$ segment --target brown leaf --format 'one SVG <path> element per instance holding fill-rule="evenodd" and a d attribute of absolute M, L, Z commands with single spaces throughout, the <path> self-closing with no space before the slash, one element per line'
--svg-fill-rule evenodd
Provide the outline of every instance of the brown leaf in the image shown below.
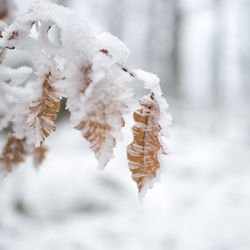
<path fill-rule="evenodd" d="M 82 81 L 84 84 L 81 90 L 79 91 L 83 94 L 84 94 L 87 88 L 88 88 L 92 81 L 91 77 L 92 69 L 92 64 L 88 64 L 87 66 L 82 67 L 80 71 L 82 74 L 82 79 L 79 81 Z"/>
<path fill-rule="evenodd" d="M 11 134 L 10 134 L 7 141 L 6 145 L 5 145 L 0 158 L 0 164 L 2 165 L 3 171 L 10 172 L 12 171 L 15 166 L 16 165 L 25 161 L 25 157 L 29 154 L 28 153 L 26 149 L 26 138 L 22 139 L 18 139 Z"/>
<path fill-rule="evenodd" d="M 8 40 L 12 40 L 16 39 L 19 35 L 19 31 L 13 31 L 9 37 Z"/>
<path fill-rule="evenodd" d="M 133 131 L 134 139 L 132 143 L 128 146 L 127 151 L 127 155 L 129 162 L 129 167 L 132 174 L 132 178 L 137 184 L 139 192 L 141 191 L 145 184 L 155 178 L 157 170 L 161 167 L 158 158 L 159 152 L 162 152 L 162 147 L 158 138 L 161 128 L 158 123 L 160 114 L 160 109 L 158 104 L 153 93 L 149 95 L 144 97 L 140 101 L 141 109 L 137 110 L 134 114 L 135 125 L 132 127 Z"/>
<path fill-rule="evenodd" d="M 85 129 L 87 126 L 87 131 L 83 133 L 83 137 L 90 142 L 90 147 L 98 156 L 98 154 L 102 149 L 104 145 L 107 140 L 107 134 L 111 129 L 111 127 L 107 124 L 103 124 L 96 121 L 95 120 L 98 115 L 99 114 L 91 113 L 93 114 L 89 114 L 88 119 L 83 121 L 77 126 L 76 125 L 76 129 L 81 130 Z M 111 145 L 109 145 L 113 148 L 115 146 L 115 142 L 114 138 L 111 138 Z M 101 116 L 96 119 L 98 120 Z"/>
<path fill-rule="evenodd" d="M 124 101 L 121 97 L 125 94 L 127 90 L 105 79 L 97 84 L 92 90 L 87 98 L 86 104 L 90 104 L 86 108 L 88 109 L 86 113 L 79 123 L 75 128 L 81 131 L 84 138 L 89 141 L 90 147 L 94 152 L 96 156 L 99 161 L 99 167 L 104 168 L 108 162 L 113 156 L 113 149 L 116 144 L 117 135 L 120 133 L 120 129 L 124 126 L 125 123 L 122 115 L 128 111 L 128 107 Z"/>
<path fill-rule="evenodd" d="M 109 55 L 109 51 L 106 49 L 101 49 L 100 52 L 105 53 L 103 54 Z"/>
<path fill-rule="evenodd" d="M 46 146 L 42 145 L 40 147 L 34 148 L 33 157 L 34 166 L 37 167 L 39 167 L 43 162 L 46 156 L 46 154 L 48 150 L 48 148 Z"/>
<path fill-rule="evenodd" d="M 90 148 L 94 151 L 96 156 L 99 161 L 104 162 L 100 164 L 104 168 L 109 160 L 109 158 L 105 159 L 105 152 L 108 152 L 108 154 L 113 153 L 113 149 L 116 144 L 116 140 L 112 133 L 112 126 L 108 122 L 108 115 L 107 110 L 109 109 L 108 105 L 113 105 L 111 104 L 104 104 L 106 103 L 101 101 L 95 106 L 95 110 L 88 114 L 82 122 L 77 126 L 75 128 L 81 131 L 84 138 L 90 142 Z M 119 110 L 115 108 L 115 102 L 113 110 L 112 116 L 117 116 L 120 121 L 120 127 L 123 127 L 125 123 L 122 114 Z"/>
<path fill-rule="evenodd" d="M 39 138 L 41 144 L 52 132 L 55 132 L 56 128 L 54 122 L 56 118 L 58 112 L 60 108 L 60 97 L 57 93 L 53 85 L 54 81 L 52 78 L 50 71 L 45 77 L 43 84 L 42 94 L 39 100 L 33 101 L 30 107 L 30 112 L 28 121 L 27 125 L 33 128 L 35 133 Z"/>
<path fill-rule="evenodd" d="M 7 50 L 4 48 L 5 49 L 0 49 L 0 64 L 2 64 L 6 54 Z"/>

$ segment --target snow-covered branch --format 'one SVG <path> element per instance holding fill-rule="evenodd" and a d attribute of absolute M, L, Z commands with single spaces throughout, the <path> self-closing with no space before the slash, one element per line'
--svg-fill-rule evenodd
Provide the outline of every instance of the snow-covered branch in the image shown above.
<path fill-rule="evenodd" d="M 151 73 L 147 73 L 140 70 L 131 70 L 127 68 L 126 63 L 130 52 L 126 45 L 118 39 L 110 34 L 104 32 L 98 33 L 84 20 L 79 17 L 72 11 L 62 6 L 42 1 L 36 4 L 25 13 L 20 16 L 10 25 L 2 25 L 1 32 L 0 47 L 5 49 L 10 48 L 24 50 L 33 57 L 37 80 L 33 82 L 24 81 L 31 72 L 26 68 L 12 69 L 0 66 L 0 87 L 2 99 L 8 106 L 11 115 L 8 119 L 12 121 L 12 132 L 4 149 L 0 163 L 5 162 L 7 170 L 13 170 L 7 163 L 11 158 L 10 153 L 14 157 L 15 153 L 24 155 L 28 152 L 36 152 L 30 147 L 41 147 L 46 138 L 56 130 L 54 122 L 60 107 L 60 99 L 64 96 L 67 100 L 67 108 L 71 114 L 71 122 L 76 129 L 80 130 L 83 137 L 90 142 L 90 147 L 94 152 L 99 162 L 99 167 L 103 169 L 113 156 L 113 151 L 117 140 L 122 138 L 121 129 L 125 124 L 123 115 L 129 112 L 129 105 L 134 95 L 133 90 L 128 87 L 128 83 L 136 78 L 145 82 L 145 88 L 150 90 L 149 97 L 143 97 L 140 103 L 145 108 L 134 113 L 139 138 L 133 129 L 135 138 L 128 151 L 131 170 L 140 192 L 146 184 L 156 178 L 156 173 L 160 167 L 160 154 L 166 151 L 162 139 L 167 133 L 167 128 L 170 123 L 171 118 L 166 112 L 168 106 L 162 95 L 158 77 Z M 41 148 L 37 155 L 44 159 L 45 149 Z M 20 161 L 10 161 L 12 165 L 21 162 L 25 159 L 21 156 Z M 58 32 L 57 38 L 53 37 L 53 30 Z M 9 147 L 12 141 L 17 147 Z M 140 113 L 142 115 L 140 119 L 135 115 Z M 147 140 L 154 140 L 153 144 Z M 149 151 L 152 158 L 148 157 Z M 24 145 L 29 145 L 29 149 Z"/>

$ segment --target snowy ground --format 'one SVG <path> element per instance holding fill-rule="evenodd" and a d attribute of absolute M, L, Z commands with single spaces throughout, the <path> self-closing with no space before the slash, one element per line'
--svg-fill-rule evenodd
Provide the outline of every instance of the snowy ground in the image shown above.
<path fill-rule="evenodd" d="M 143 205 L 138 203 L 136 186 L 130 177 L 130 173 L 127 167 L 125 147 L 131 140 L 131 136 L 125 128 L 125 140 L 116 148 L 116 158 L 111 161 L 104 172 L 96 170 L 97 163 L 86 142 L 66 123 L 59 124 L 57 133 L 49 138 L 50 152 L 46 161 L 38 171 L 32 169 L 30 160 L 0 183 L 0 250 L 122 250 L 246 250 L 250 250 L 250 199 L 249 142 L 244 131 L 247 126 L 242 120 L 210 113 L 192 111 L 186 112 L 180 110 L 176 113 L 175 122 L 172 128 L 170 143 L 173 154 L 165 159 L 167 171 L 162 177 L 162 184 L 157 184 L 147 195 Z"/>

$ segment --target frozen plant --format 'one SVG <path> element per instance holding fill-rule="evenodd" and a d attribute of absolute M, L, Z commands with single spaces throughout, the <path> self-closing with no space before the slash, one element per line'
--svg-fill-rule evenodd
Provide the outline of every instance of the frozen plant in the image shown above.
<path fill-rule="evenodd" d="M 140 195 L 152 186 L 160 171 L 160 161 L 161 154 L 168 154 L 163 141 L 167 133 L 167 128 L 171 121 L 171 117 L 167 112 L 168 104 L 162 96 L 158 76 L 139 70 L 130 70 L 126 67 L 129 51 L 125 44 L 109 33 L 99 33 L 94 30 L 71 10 L 55 4 L 42 1 L 37 3 L 25 13 L 20 16 L 11 24 L 1 22 L 0 59 L 3 59 L 5 51 L 9 49 L 26 50 L 34 59 L 34 68 L 36 69 L 37 81 L 25 81 L 31 72 L 29 68 L 12 69 L 0 65 L 0 92 L 1 100 L 8 108 L 8 114 L 0 122 L 0 130 L 12 123 L 9 136 L 0 156 L 0 169 L 2 173 L 10 172 L 18 163 L 23 162 L 28 155 L 33 155 L 36 165 L 41 164 L 47 150 L 43 145 L 47 137 L 56 130 L 55 121 L 62 96 L 67 99 L 66 107 L 71 115 L 71 121 L 73 125 L 89 143 L 99 163 L 99 168 L 103 169 L 113 156 L 113 151 L 117 140 L 122 138 L 121 129 L 125 124 L 123 115 L 129 113 L 129 104 L 134 96 L 133 90 L 128 87 L 128 83 L 134 79 L 143 80 L 145 89 L 149 90 L 149 94 L 140 100 L 140 109 L 134 112 L 135 124 L 133 128 L 134 141 L 127 147 L 127 152 L 132 178 L 136 181 Z M 50 34 L 52 29 L 58 33 L 59 40 L 53 39 Z"/>

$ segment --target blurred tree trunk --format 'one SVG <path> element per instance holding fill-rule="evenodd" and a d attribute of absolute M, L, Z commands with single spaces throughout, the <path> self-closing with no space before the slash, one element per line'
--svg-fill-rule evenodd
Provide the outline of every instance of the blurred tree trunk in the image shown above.
<path fill-rule="evenodd" d="M 7 18 L 9 12 L 7 8 L 7 2 L 4 0 L 0 0 L 0 20 L 2 20 L 6 18 Z"/>
<path fill-rule="evenodd" d="M 212 0 L 213 1 L 214 17 L 214 28 L 212 44 L 212 97 L 213 95 L 212 100 L 214 105 L 216 106 L 221 105 L 222 101 L 221 76 L 221 65 L 222 61 L 221 59 L 223 46 L 222 43 L 222 35 L 223 37 L 222 30 L 222 7 L 221 9 L 222 0 Z"/>
<path fill-rule="evenodd" d="M 239 13 L 239 30 L 240 28 L 239 33 L 240 41 L 239 48 L 240 70 L 241 81 L 242 87 L 241 92 L 242 90 L 242 102 L 241 104 L 247 112 L 249 111 L 250 99 L 250 34 L 249 27 L 250 19 L 250 1 L 248 0 L 242 0 L 240 4 Z M 247 127 L 246 125 L 247 135 L 247 139 L 250 146 L 250 118 L 248 115 L 246 119 Z"/>
<path fill-rule="evenodd" d="M 124 38 L 123 37 L 124 25 L 124 21 L 126 13 L 125 4 L 124 0 L 110 0 L 109 7 L 108 20 L 108 24 L 110 33 L 116 36 L 120 39 Z"/>
<path fill-rule="evenodd" d="M 150 0 L 149 5 L 148 45 L 147 47 L 148 65 L 149 69 L 157 73 L 161 79 L 161 83 L 163 91 L 175 97 L 179 97 L 181 84 L 180 79 L 180 45 L 181 27 L 182 17 L 179 4 L 179 0 Z"/>
<path fill-rule="evenodd" d="M 240 10 L 240 17 L 239 24 L 240 32 L 239 30 L 240 38 L 240 47 L 239 45 L 240 51 L 240 64 L 242 88 L 242 95 L 244 99 L 245 102 L 249 103 L 250 99 L 250 46 L 250 36 L 249 25 L 245 25 L 250 23 L 250 1 L 248 0 L 242 0 L 241 2 L 239 12 Z"/>
<path fill-rule="evenodd" d="M 172 59 L 171 57 L 172 63 L 172 68 L 173 74 L 172 79 L 172 83 L 174 87 L 174 93 L 173 93 L 175 97 L 179 97 L 180 96 L 181 86 L 181 81 L 180 62 L 180 52 L 181 32 L 181 18 L 182 18 L 179 4 L 179 0 L 172 0 L 173 10 L 173 33 L 172 52 Z"/>
<path fill-rule="evenodd" d="M 9 24 L 14 20 L 16 13 L 16 6 L 14 5 L 12 0 L 0 0 L 0 20 L 2 20 L 6 23 Z"/>

